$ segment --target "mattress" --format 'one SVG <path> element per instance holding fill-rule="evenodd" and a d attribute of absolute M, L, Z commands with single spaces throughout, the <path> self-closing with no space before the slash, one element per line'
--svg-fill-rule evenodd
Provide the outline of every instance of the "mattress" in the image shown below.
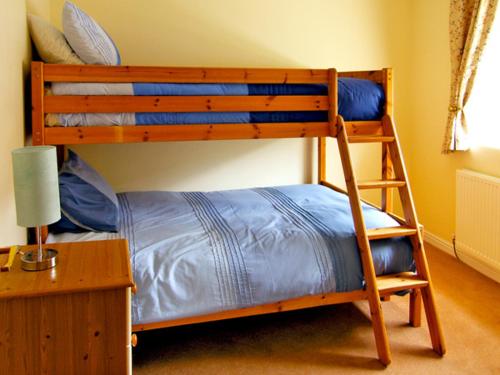
<path fill-rule="evenodd" d="M 122 95 L 145 96 L 211 96 L 294 95 L 328 95 L 328 89 L 326 85 L 314 84 L 183 84 L 161 83 L 117 83 L 113 84 L 91 83 L 61 83 L 57 82 L 52 84 L 50 92 L 54 95 Z M 182 113 L 173 112 L 165 113 L 97 113 L 49 114 L 46 121 L 49 126 L 136 125 L 201 124 L 219 123 L 306 122 L 328 122 L 328 111 L 279 111 L 277 112 L 204 112 Z M 378 84 L 368 80 L 349 78 L 339 78 L 338 83 L 339 112 L 346 121 L 360 121 L 380 119 L 383 113 L 385 101 L 383 88 Z"/>
<path fill-rule="evenodd" d="M 121 212 L 121 228 L 119 233 L 74 233 L 50 234 L 48 242 L 61 242 L 119 238 L 128 238 L 132 269 L 137 291 L 132 300 L 132 324 L 144 324 L 252 306 L 321 293 L 352 291 L 363 287 L 363 276 L 349 204 L 346 196 L 319 185 L 294 185 L 290 186 L 207 192 L 135 192 L 118 194 Z M 413 270 L 412 248 L 407 238 L 394 238 L 371 242 L 375 268 L 377 275 Z M 393 226 L 398 225 L 392 218 L 370 206 L 363 205 L 365 220 L 368 228 Z"/>

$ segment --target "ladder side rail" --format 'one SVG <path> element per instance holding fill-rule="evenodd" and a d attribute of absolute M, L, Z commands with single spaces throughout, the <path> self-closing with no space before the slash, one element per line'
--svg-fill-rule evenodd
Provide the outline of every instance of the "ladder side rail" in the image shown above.
<path fill-rule="evenodd" d="M 434 294 L 427 259 L 425 253 L 421 231 L 417 230 L 415 235 L 410 237 L 413 245 L 413 253 L 418 273 L 421 277 L 429 282 L 428 286 L 422 289 L 422 295 L 433 348 L 438 354 L 443 355 L 446 351 L 444 339 L 436 307 Z M 394 142 L 388 145 L 394 164 L 394 169 L 397 179 L 403 179 L 407 184 L 403 187 L 399 188 L 400 198 L 402 203 L 405 220 L 408 226 L 418 229 L 418 224 L 415 207 L 410 188 L 399 141 L 397 136 L 395 127 L 391 117 L 386 114 L 381 121 L 384 129 L 384 134 L 396 137 Z"/>
<path fill-rule="evenodd" d="M 348 139 L 343 117 L 338 115 L 337 120 L 337 140 L 350 204 L 362 263 L 371 316 L 379 359 L 384 365 L 388 365 L 391 361 L 391 357 L 387 333 L 383 316 L 380 299 L 369 241 L 367 236 L 365 224 L 362 211 L 359 192 L 353 170 L 348 144 Z"/>

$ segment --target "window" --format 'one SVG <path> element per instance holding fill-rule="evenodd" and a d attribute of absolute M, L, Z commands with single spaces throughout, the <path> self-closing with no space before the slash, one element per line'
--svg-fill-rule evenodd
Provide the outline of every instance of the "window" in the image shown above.
<path fill-rule="evenodd" d="M 500 14 L 499 7 L 496 12 L 496 16 L 482 57 L 477 72 L 473 89 L 469 100 L 466 106 L 466 111 L 467 121 L 470 137 L 471 147 L 486 147 L 500 149 Z"/>

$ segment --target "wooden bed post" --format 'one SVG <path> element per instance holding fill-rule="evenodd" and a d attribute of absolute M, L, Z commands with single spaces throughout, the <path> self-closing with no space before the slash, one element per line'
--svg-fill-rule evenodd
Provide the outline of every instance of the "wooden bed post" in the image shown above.
<path fill-rule="evenodd" d="M 384 111 L 385 115 L 393 117 L 393 93 L 392 70 L 391 68 L 386 68 L 382 70 L 383 76 L 383 86 L 386 99 L 386 103 Z M 382 143 L 382 180 L 390 180 L 394 176 L 391 156 L 388 144 Z M 381 209 L 385 212 L 393 212 L 393 193 L 392 189 L 386 188 L 381 189 Z"/>
<path fill-rule="evenodd" d="M 317 180 L 318 184 L 320 184 L 324 181 L 326 180 L 326 137 L 319 137 L 317 138 L 318 146 L 318 165 Z"/>
<path fill-rule="evenodd" d="M 66 158 L 66 146 L 64 145 L 57 145 L 56 147 L 57 155 L 57 159 L 58 169 L 60 169 L 63 163 Z"/>
<path fill-rule="evenodd" d="M 336 136 L 336 124 L 338 112 L 338 86 L 337 73 L 336 69 L 332 68 L 328 70 L 328 110 L 329 130 L 330 136 Z M 326 137 L 318 137 L 318 183 L 320 184 L 326 180 Z"/>
<path fill-rule="evenodd" d="M 338 106 L 338 74 L 336 69 L 330 68 L 328 71 L 328 88 L 329 86 L 328 95 L 328 100 L 329 108 L 328 115 L 330 135 L 332 137 L 337 137 Z"/>
<path fill-rule="evenodd" d="M 43 67 L 43 63 L 34 61 L 31 65 L 31 79 L 32 101 L 32 145 L 45 145 L 44 132 L 44 88 Z"/>
<path fill-rule="evenodd" d="M 31 64 L 31 80 L 32 102 L 32 144 L 36 146 L 45 144 L 44 119 L 44 87 L 43 68 L 44 66 L 42 62 L 34 61 Z M 42 243 L 45 243 L 48 236 L 48 226 L 42 226 L 41 231 L 41 235 Z M 38 241 L 37 237 L 36 241 Z"/>

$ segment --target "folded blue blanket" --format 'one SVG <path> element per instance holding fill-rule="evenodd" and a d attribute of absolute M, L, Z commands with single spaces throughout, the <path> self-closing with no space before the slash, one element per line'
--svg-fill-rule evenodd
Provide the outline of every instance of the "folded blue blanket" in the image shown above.
<path fill-rule="evenodd" d="M 187 96 L 206 95 L 328 95 L 327 85 L 313 84 L 165 84 L 133 83 L 134 95 L 160 96 L 169 95 L 183 95 Z M 136 125 L 167 124 L 214 123 L 243 123 L 266 122 L 328 122 L 328 111 L 300 111 L 288 112 L 265 112 L 195 113 L 136 113 Z M 345 121 L 359 121 L 380 119 L 383 114 L 385 99 L 382 87 L 372 81 L 352 78 L 340 78 L 338 82 L 339 113 L 343 116 Z"/>
<path fill-rule="evenodd" d="M 242 96 L 251 95 L 328 95 L 327 85 L 315 84 L 189 84 L 155 83 L 113 84 L 80 84 L 54 83 L 52 87 L 54 95 L 100 95 L 175 96 L 238 95 Z M 115 114 L 59 114 L 58 121 L 60 125 L 69 126 L 102 125 L 146 125 L 236 123 L 285 122 L 328 122 L 328 111 L 285 111 L 283 112 L 208 112 L 186 113 L 149 113 Z M 339 112 L 346 121 L 360 121 L 380 119 L 383 115 L 385 100 L 383 88 L 379 85 L 371 81 L 351 78 L 340 78 L 338 82 L 338 96 Z"/>

